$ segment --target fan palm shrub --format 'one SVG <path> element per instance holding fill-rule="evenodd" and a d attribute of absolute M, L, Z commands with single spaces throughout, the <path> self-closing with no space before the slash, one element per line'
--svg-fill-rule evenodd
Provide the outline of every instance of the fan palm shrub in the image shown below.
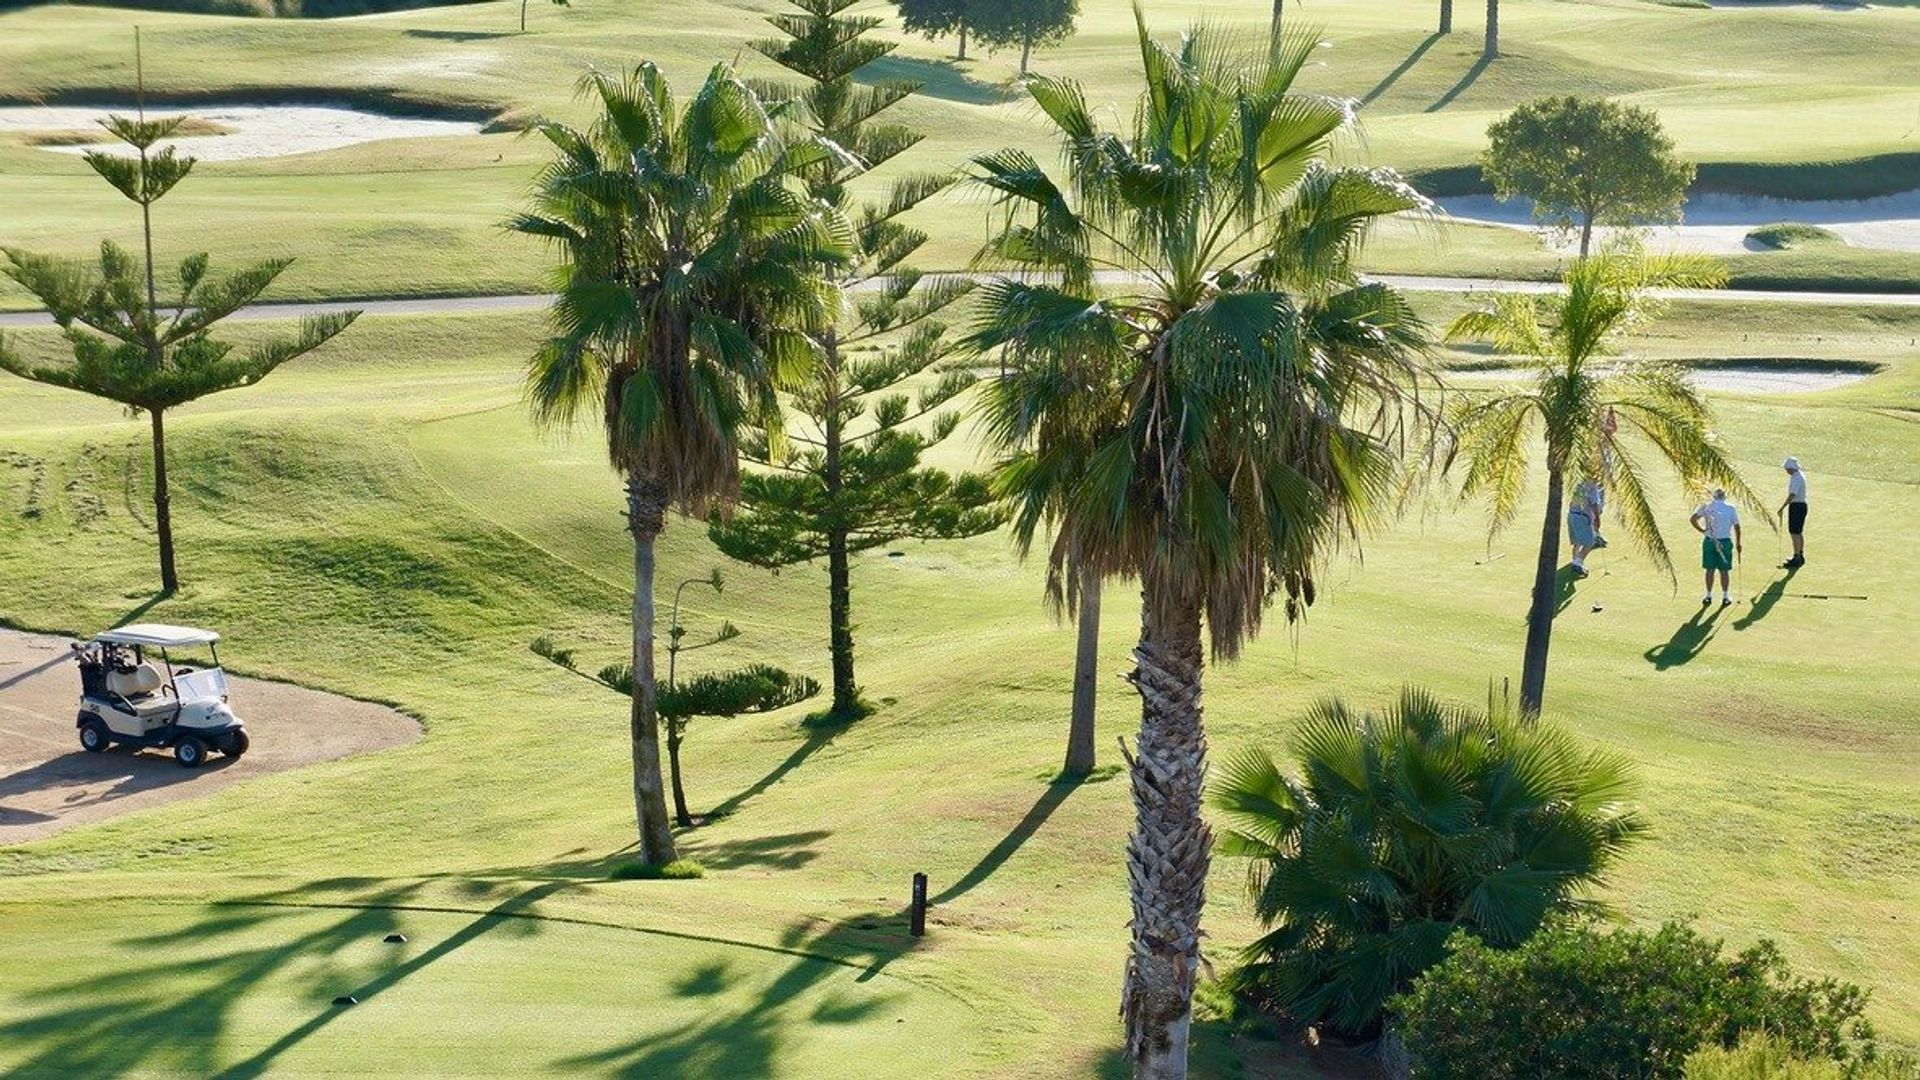
<path fill-rule="evenodd" d="M 648 62 L 621 77 L 593 72 L 580 85 L 600 113 L 585 130 L 549 123 L 538 128 L 558 152 L 538 176 L 532 207 L 511 222 L 512 229 L 551 241 L 561 256 L 549 338 L 528 364 L 526 394 L 536 419 L 556 424 L 595 411 L 603 421 L 611 465 L 625 482 L 628 526 L 635 542 L 630 730 L 642 861 L 663 865 L 676 857 L 662 786 L 654 657 L 654 547 L 670 507 L 699 517 L 733 499 L 739 484 L 739 444 L 744 431 L 757 427 L 779 436 L 778 388 L 797 384 L 812 365 L 811 335 L 836 317 L 839 297 L 830 276 L 844 261 L 850 234 L 844 220 L 802 193 L 793 171 L 839 149 L 812 139 L 783 139 L 775 116 L 726 65 L 717 65 L 685 106 L 677 105 L 664 75 Z"/>
<path fill-rule="evenodd" d="M 1672 577 L 1672 561 L 1648 496 L 1648 463 L 1664 460 L 1690 495 L 1717 485 L 1764 513 L 1759 499 L 1741 479 L 1714 434 L 1712 409 L 1682 367 L 1668 362 L 1614 359 L 1617 339 L 1658 315 L 1658 288 L 1719 286 L 1726 270 L 1714 260 L 1688 255 L 1647 256 L 1633 251 L 1613 251 L 1576 261 L 1564 275 L 1564 290 L 1550 294 L 1499 294 L 1490 306 L 1460 315 L 1447 330 L 1448 339 L 1488 342 L 1503 353 L 1523 358 L 1528 378 L 1512 387 L 1457 399 L 1449 424 L 1465 471 L 1462 496 L 1484 495 L 1491 503 L 1491 530 L 1496 533 L 1510 523 L 1521 506 L 1535 446 L 1544 445 L 1547 489 L 1530 604 L 1519 699 L 1522 712 L 1536 715 L 1542 707 L 1552 626 L 1557 604 L 1557 564 L 1567 484 L 1592 479 L 1611 492 L 1614 519 Z"/>
<path fill-rule="evenodd" d="M 1386 1003 L 1448 954 L 1448 936 L 1462 929 L 1499 948 L 1523 941 L 1551 914 L 1589 906 L 1582 896 L 1645 830 L 1638 812 L 1624 801 L 1632 786 L 1631 767 L 1622 756 L 1590 748 L 1558 728 L 1528 723 L 1501 701 L 1485 710 L 1448 706 L 1422 690 L 1408 689 L 1384 712 L 1355 713 L 1335 698 L 1312 707 L 1289 745 L 1298 770 L 1291 776 L 1266 751 L 1253 747 L 1230 757 L 1208 794 L 1223 824 L 1222 852 L 1248 859 L 1248 892 L 1266 933 L 1244 949 L 1243 964 L 1229 977 L 1234 987 L 1302 1022 L 1324 1024 L 1352 1036 L 1378 1033 Z"/>
<path fill-rule="evenodd" d="M 1349 103 L 1296 92 L 1292 83 L 1315 46 L 1310 33 L 1273 41 L 1259 55 L 1245 55 L 1220 33 L 1201 27 L 1171 46 L 1154 41 L 1135 10 L 1144 85 L 1131 125 L 1105 130 L 1075 82 L 1038 76 L 1025 88 L 1059 132 L 1065 165 L 1052 171 L 1012 148 L 974 158 L 973 172 L 1003 211 L 982 261 L 1018 271 L 981 287 L 972 345 L 1001 352 L 1004 373 L 982 392 L 983 428 L 1007 456 L 999 475 L 1022 550 L 1051 525 L 1050 590 L 1073 589 L 1070 569 L 1140 580 L 1143 602 L 1131 681 L 1142 697 L 1141 727 L 1129 764 L 1136 819 L 1127 850 L 1134 918 L 1121 1006 L 1136 1076 L 1184 1076 L 1211 838 L 1201 813 L 1206 744 L 1201 707 L 1203 634 L 1216 657 L 1230 660 L 1259 629 L 1268 603 L 1282 592 L 1290 615 L 1312 601 L 1315 567 L 1341 536 L 1357 532 L 1389 498 L 1422 328 L 1392 288 L 1358 281 L 1352 260 L 1375 221 L 1427 204 L 1391 172 L 1336 168 L 1325 161 L 1330 142 L 1353 123 Z"/>

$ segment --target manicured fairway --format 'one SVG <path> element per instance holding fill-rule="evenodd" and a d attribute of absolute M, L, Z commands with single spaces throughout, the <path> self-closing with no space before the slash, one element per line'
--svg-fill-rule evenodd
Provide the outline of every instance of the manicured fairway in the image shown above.
<path fill-rule="evenodd" d="M 426 723 L 418 744 L 272 776 L 0 853 L 0 1069 L 61 1076 L 82 1068 L 151 1073 L 567 1070 L 629 1076 L 839 1075 L 855 1060 L 872 1076 L 1079 1076 L 1116 1067 L 1115 1003 L 1125 930 L 1125 783 L 1048 784 L 1063 746 L 1072 632 L 1044 614 L 1037 569 L 1014 562 L 1003 535 L 864 556 L 854 574 L 862 685 L 882 710 L 840 733 L 808 732 L 794 711 L 700 724 L 687 744 L 691 801 L 719 817 L 684 837 L 709 876 L 689 883 L 604 880 L 633 831 L 622 701 L 532 657 L 526 642 L 545 632 L 595 666 L 621 656 L 631 561 L 615 484 L 590 429 L 572 439 L 531 429 L 518 406 L 517 368 L 539 328 L 532 316 L 366 319 L 326 353 L 184 412 L 170 425 L 185 590 L 146 616 L 220 627 L 233 668 L 397 703 Z M 1776 936 L 1800 966 L 1873 985 L 1875 1018 L 1897 1042 L 1920 1043 L 1920 734 L 1912 648 L 1920 558 L 1893 523 L 1920 514 L 1912 464 L 1920 458 L 1920 312 L 1892 309 L 1779 309 L 1684 305 L 1645 348 L 1676 356 L 1798 356 L 1873 360 L 1884 373 L 1829 394 L 1723 398 L 1724 438 L 1751 479 L 1773 498 L 1785 452 L 1806 461 L 1817 502 L 1807 568 L 1788 581 L 1769 568 L 1773 534 L 1752 528 L 1737 608 L 1700 618 L 1679 496 L 1661 498 L 1682 568 L 1677 592 L 1642 559 L 1617 548 L 1571 596 L 1556 634 L 1548 713 L 1640 762 L 1654 835 L 1624 866 L 1603 897 L 1635 923 L 1684 914 L 1737 941 Z M 1516 671 L 1535 516 L 1488 547 L 1478 512 L 1438 492 L 1324 573 L 1321 604 L 1293 631 L 1276 619 L 1242 662 L 1210 673 L 1207 711 L 1214 754 L 1283 738 L 1305 703 L 1326 692 L 1374 703 L 1408 680 L 1471 700 Z M 142 427 L 90 399 L 6 381 L 0 402 L 0 620 L 41 628 L 92 631 L 152 598 Z M 825 582 L 811 567 L 773 577 L 730 564 L 725 595 L 694 599 L 694 620 L 732 619 L 745 636 L 689 662 L 696 670 L 753 657 L 822 675 Z M 1327 1076 L 1273 1048 L 1202 1025 L 1196 1075 Z M 1220 862 L 1212 879 L 1209 950 L 1221 962 L 1252 936 L 1234 864 Z M 693 523 L 674 521 L 662 550 L 663 582 L 724 566 Z M 1103 666 L 1123 671 L 1135 612 L 1121 585 L 1108 601 Z M 1103 687 L 1101 759 L 1135 721 L 1134 701 L 1117 677 Z M 913 871 L 929 873 L 936 905 L 929 937 L 907 938 L 902 911 Z M 950 465 L 971 458 L 964 439 L 942 451 Z"/>

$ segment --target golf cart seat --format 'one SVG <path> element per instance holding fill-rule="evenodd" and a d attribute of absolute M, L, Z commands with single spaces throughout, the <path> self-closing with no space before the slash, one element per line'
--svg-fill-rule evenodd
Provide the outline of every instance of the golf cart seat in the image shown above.
<path fill-rule="evenodd" d="M 131 669 L 109 671 L 106 677 L 106 686 L 109 691 L 129 700 L 157 692 L 166 682 L 157 668 L 151 662 L 143 662 Z"/>

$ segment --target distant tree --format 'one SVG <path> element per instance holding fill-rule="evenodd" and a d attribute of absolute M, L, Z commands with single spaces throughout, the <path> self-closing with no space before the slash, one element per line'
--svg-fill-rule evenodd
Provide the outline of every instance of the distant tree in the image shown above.
<path fill-rule="evenodd" d="M 701 517 L 737 496 L 740 443 L 748 428 L 778 425 L 778 388 L 804 380 L 814 363 L 811 334 L 830 321 L 840 302 L 832 277 L 845 260 L 846 221 L 792 185 L 792 170 L 819 155 L 839 152 L 807 140 L 789 140 L 762 100 L 725 65 L 717 65 L 690 100 L 677 106 L 665 75 L 644 61 L 624 76 L 593 72 L 580 84 L 600 114 L 585 130 L 549 122 L 537 128 L 557 152 L 536 176 L 532 206 L 509 224 L 517 232 L 550 240 L 561 256 L 557 297 L 549 310 L 550 336 L 529 361 L 525 379 L 529 406 L 537 421 L 559 425 L 585 413 L 602 420 L 611 465 L 626 487 L 626 514 L 634 548 L 630 736 L 641 861 L 658 867 L 676 859 L 661 777 L 654 647 L 656 546 L 671 508 Z"/>
<path fill-rule="evenodd" d="M 1018 45 L 1020 49 L 1019 76 L 1028 75 L 1031 51 L 1035 46 L 1058 43 L 1073 33 L 1079 9 L 1079 0 L 969 0 L 969 16 L 976 39 L 996 48 Z"/>
<path fill-rule="evenodd" d="M 1622 225 L 1678 219 L 1695 171 L 1693 164 L 1679 160 L 1654 111 L 1602 99 L 1559 95 L 1524 104 L 1489 128 L 1490 143 L 1482 158 L 1482 170 L 1501 199 L 1523 196 L 1532 200 L 1534 217 L 1564 231 L 1579 230 L 1581 256 L 1587 256 L 1595 224 Z"/>
<path fill-rule="evenodd" d="M 145 259 L 137 259 L 110 241 L 102 241 L 97 270 L 83 263 L 2 247 L 9 264 L 0 270 L 27 289 L 48 309 L 73 352 L 71 362 L 38 363 L 0 337 L 0 369 L 37 382 L 73 389 L 118 402 L 134 413 L 146 412 L 150 420 L 154 480 L 153 497 L 162 590 L 171 593 L 179 587 L 171 523 L 164 422 L 166 410 L 218 391 L 256 383 L 278 366 L 316 348 L 346 328 L 360 313 L 352 311 L 305 318 L 294 336 L 266 338 L 242 352 L 210 335 L 214 325 L 257 298 L 293 261 L 286 258 L 267 260 L 216 279 L 208 279 L 209 256 L 202 252 L 183 259 L 177 270 L 178 290 L 165 310 L 158 303 L 153 251 L 152 206 L 188 175 L 196 159 L 177 155 L 174 147 L 153 148 L 180 127 L 185 117 L 146 121 L 143 110 L 137 120 L 112 115 L 102 124 L 112 136 L 133 149 L 133 155 L 95 151 L 85 154 L 86 164 L 141 209 Z"/>
<path fill-rule="evenodd" d="M 1751 506 L 1761 505 L 1714 438 L 1712 410 L 1681 367 L 1642 360 L 1610 368 L 1604 366 L 1618 336 L 1649 319 L 1658 306 L 1654 290 L 1673 287 L 1714 287 L 1725 282 L 1725 269 L 1714 261 L 1696 256 L 1606 253 L 1576 262 L 1565 275 L 1563 292 L 1533 295 L 1501 293 L 1491 306 L 1462 314 L 1449 326 L 1448 339 L 1488 342 L 1504 353 L 1524 358 L 1530 376 L 1526 382 L 1457 400 L 1451 428 L 1466 469 L 1462 497 L 1486 495 L 1492 506 L 1492 529 L 1497 532 L 1516 516 L 1529 474 L 1530 448 L 1544 442 L 1547 489 L 1527 624 L 1519 702 L 1523 714 L 1538 715 L 1542 705 L 1553 621 L 1557 610 L 1557 567 L 1565 492 L 1568 480 L 1593 479 L 1611 492 L 1614 518 L 1672 576 L 1672 562 L 1648 498 L 1646 461 L 1665 460 L 1687 493 L 1718 484 Z"/>
<path fill-rule="evenodd" d="M 1621 755 L 1591 748 L 1558 727 L 1532 724 L 1497 699 L 1488 710 L 1445 705 L 1424 690 L 1408 689 L 1384 713 L 1355 713 L 1335 698 L 1316 705 L 1293 727 L 1291 776 L 1264 749 L 1246 749 L 1228 759 L 1209 789 L 1209 800 L 1224 827 L 1221 853 L 1246 858 L 1252 910 L 1267 932 L 1243 950 L 1243 964 L 1228 976 L 1229 984 L 1302 1023 L 1324 1024 L 1348 1036 L 1377 1036 L 1388 1000 L 1447 955 L 1452 933 L 1461 929 L 1498 946 L 1514 946 L 1535 932 L 1548 916 L 1591 906 L 1579 893 L 1596 885 L 1647 826 L 1626 798 L 1633 786 L 1631 763 Z"/>
<path fill-rule="evenodd" d="M 969 369 L 945 366 L 953 347 L 938 316 L 972 287 L 964 277 L 926 278 L 905 263 L 927 238 L 899 218 L 953 181 L 950 175 L 909 174 L 895 182 L 885 203 L 854 206 L 845 184 L 916 145 L 921 134 L 875 118 L 919 89 L 911 81 L 857 85 L 855 73 L 896 46 L 866 36 L 881 20 L 841 15 L 855 0 L 794 0 L 798 10 L 768 17 L 786 37 L 753 43 L 757 51 L 808 80 L 797 86 L 764 86 L 763 93 L 804 107 L 798 121 L 818 140 L 844 149 L 851 156 L 820 160 L 798 170 L 811 195 L 852 220 L 855 257 L 838 282 L 854 302 L 840 319 L 816 335 L 820 359 L 813 376 L 792 394 L 784 448 L 758 437 L 743 442 L 743 456 L 762 467 L 742 475 L 740 502 L 731 518 L 711 522 L 710 534 L 723 553 L 773 570 L 822 558 L 827 562 L 829 641 L 833 676 L 828 721 L 849 721 L 864 712 L 855 675 L 851 591 L 851 555 L 903 539 L 952 539 L 990 531 L 1001 521 L 985 480 L 922 466 L 921 453 L 952 433 L 959 416 L 941 409 L 976 381 Z M 920 384 L 911 396 L 901 388 L 914 379 Z"/>
<path fill-rule="evenodd" d="M 522 33 L 526 32 L 527 26 L 527 9 L 529 0 L 521 0 L 520 9 L 520 30 Z M 550 0 L 556 6 L 566 7 L 570 6 L 570 0 Z"/>
<path fill-rule="evenodd" d="M 904 29 L 931 39 L 949 34 L 957 34 L 957 60 L 967 60 L 969 0 L 894 0 Z"/>

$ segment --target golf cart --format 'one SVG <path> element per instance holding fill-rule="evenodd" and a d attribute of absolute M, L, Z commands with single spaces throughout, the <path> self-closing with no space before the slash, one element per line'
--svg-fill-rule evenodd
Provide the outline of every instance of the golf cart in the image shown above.
<path fill-rule="evenodd" d="M 102 632 L 89 641 L 72 645 L 81 673 L 82 692 L 76 724 L 83 750 L 100 753 L 116 742 L 135 747 L 171 748 L 178 764 L 191 769 L 203 764 L 210 749 L 237 759 L 250 745 L 243 723 L 228 706 L 228 684 L 214 645 L 220 635 L 210 630 L 160 624 L 136 624 Z M 206 645 L 213 659 L 212 667 L 174 667 L 168 650 Z M 147 656 L 156 650 L 161 661 L 157 667 Z"/>

